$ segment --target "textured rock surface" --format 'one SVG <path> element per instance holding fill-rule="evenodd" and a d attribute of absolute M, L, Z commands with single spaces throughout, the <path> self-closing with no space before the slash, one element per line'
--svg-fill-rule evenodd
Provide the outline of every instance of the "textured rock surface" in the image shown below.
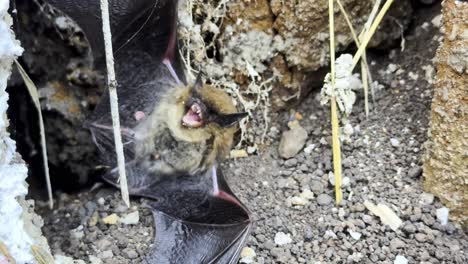
<path fill-rule="evenodd" d="M 0 242 L 5 245 L 11 256 L 15 259 L 17 264 L 32 263 L 33 259 L 31 252 L 31 245 L 39 245 L 43 250 L 49 251 L 47 241 L 42 237 L 40 229 L 42 225 L 41 218 L 34 214 L 33 207 L 33 202 L 24 201 L 25 197 L 28 192 L 26 181 L 27 173 L 27 166 L 16 152 L 16 144 L 11 138 L 7 130 L 9 123 L 6 113 L 8 106 L 8 95 L 5 90 L 7 84 L 7 80 L 10 76 L 14 59 L 22 54 L 23 50 L 19 44 L 10 28 L 12 24 L 12 17 L 7 13 L 9 6 L 9 1 L 2 1 L 0 4 L 0 184 Z"/>
<path fill-rule="evenodd" d="M 424 166 L 425 189 L 435 194 L 450 208 L 450 218 L 461 221 L 464 225 L 468 225 L 468 163 L 467 155 L 468 145 L 467 137 L 468 133 L 468 10 L 468 2 L 445 0 L 443 4 L 443 18 L 444 40 L 437 53 L 437 79 L 434 91 L 434 99 L 432 103 L 431 122 L 429 137 L 428 153 Z"/>
<path fill-rule="evenodd" d="M 269 46 L 264 46 L 263 50 L 272 50 L 272 61 L 267 63 L 271 74 L 281 75 L 279 82 L 274 85 L 272 102 L 275 107 L 283 107 L 289 99 L 298 98 L 302 95 L 306 95 L 311 88 L 320 86 L 323 76 L 323 67 L 327 67 L 329 62 L 328 17 L 328 1 L 307 0 L 303 1 L 265 0 L 237 0 L 228 2 L 228 21 L 235 29 L 234 34 L 227 30 L 226 39 L 233 39 L 239 34 L 251 31 L 258 32 L 264 32 L 272 36 L 271 40 L 279 36 L 282 41 L 281 45 L 276 42 L 272 41 Z M 401 37 L 404 30 L 409 24 L 412 12 L 410 1 L 406 0 L 396 0 L 386 18 L 370 43 L 369 47 L 380 47 L 385 48 L 391 46 L 393 41 Z M 372 1 L 360 0 L 344 0 L 342 2 L 350 17 L 358 33 L 366 21 L 373 6 Z M 342 51 L 348 48 L 353 41 L 344 17 L 336 6 L 335 15 L 337 50 Z"/>

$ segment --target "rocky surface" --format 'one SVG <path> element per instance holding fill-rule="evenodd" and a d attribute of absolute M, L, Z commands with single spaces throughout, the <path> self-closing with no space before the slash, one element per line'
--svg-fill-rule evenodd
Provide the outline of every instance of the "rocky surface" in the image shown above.
<path fill-rule="evenodd" d="M 228 30 L 224 31 L 223 42 L 227 53 L 235 53 L 245 60 L 249 61 L 262 76 L 279 75 L 279 82 L 275 84 L 275 88 L 272 94 L 272 102 L 274 107 L 284 107 L 290 99 L 303 97 L 308 94 L 311 89 L 319 86 L 324 74 L 322 67 L 328 67 L 329 61 L 328 37 L 329 33 L 328 24 L 328 1 L 321 1 L 307 0 L 303 1 L 263 0 L 252 1 L 248 0 L 235 0 L 228 3 L 227 18 Z M 370 44 L 369 47 L 379 47 L 383 49 L 392 45 L 393 41 L 399 39 L 409 24 L 413 11 L 411 1 L 405 0 L 396 0 Z M 259 35 L 265 34 L 270 41 L 258 51 L 270 53 L 269 60 L 251 61 L 251 56 L 246 56 L 245 51 L 240 54 L 228 46 L 233 39 L 244 38 L 252 31 L 257 33 L 252 35 L 257 40 Z M 373 7 L 372 1 L 360 0 L 346 0 L 341 1 L 357 32 L 361 30 Z M 344 17 L 335 4 L 335 24 L 337 47 L 337 51 L 343 51 L 349 48 L 353 41 Z M 223 59 L 223 63 L 230 61 L 229 57 Z M 237 65 L 244 65 L 244 61 Z"/>
<path fill-rule="evenodd" d="M 289 113 L 274 114 L 274 121 L 267 135 L 273 144 L 258 147 L 258 155 L 229 160 L 222 166 L 234 191 L 254 214 L 256 222 L 252 235 L 242 253 L 241 263 L 464 263 L 468 262 L 468 235 L 459 225 L 451 221 L 444 225 L 440 219 L 444 206 L 438 199 L 422 190 L 422 156 L 426 139 L 434 73 L 432 59 L 440 40 L 436 8 L 421 11 L 425 15 L 414 21 L 414 29 L 406 34 L 406 50 L 395 47 L 386 54 L 370 52 L 369 57 L 374 79 L 379 82 L 370 116 L 366 118 L 363 108 L 362 93 L 358 93 L 358 101 L 350 117 L 347 132 L 349 139 L 343 142 L 343 172 L 350 182 L 343 188 L 344 200 L 338 207 L 334 202 L 334 187 L 330 182 L 332 166 L 329 109 L 319 105 L 318 91 L 309 96 L 297 110 L 304 118 L 298 122 L 309 133 L 303 150 L 289 159 L 280 158 L 278 151 L 281 131 L 288 131 Z M 49 214 L 44 213 L 46 226 L 44 230 L 54 252 L 85 259 L 90 255 L 102 258 L 105 263 L 137 263 L 151 245 L 153 233 L 151 216 L 138 199 L 131 201 L 135 207 L 126 212 L 115 189 L 99 189 L 93 192 L 61 197 L 59 209 Z M 401 221 L 394 230 L 366 208 L 365 201 L 386 205 Z M 135 225 L 124 225 L 118 221 L 138 209 L 140 221 Z M 103 224 L 102 219 L 115 213 L 117 217 L 108 224 Z"/>

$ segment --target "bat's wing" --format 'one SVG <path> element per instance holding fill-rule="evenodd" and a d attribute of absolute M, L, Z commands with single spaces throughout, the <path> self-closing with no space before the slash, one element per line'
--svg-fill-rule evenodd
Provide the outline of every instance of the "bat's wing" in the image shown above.
<path fill-rule="evenodd" d="M 166 187 L 157 189 L 153 194 L 157 201 L 151 204 L 155 221 L 155 228 L 156 232 L 154 245 L 147 257 L 145 263 L 153 263 L 164 264 L 175 263 L 200 264 L 211 263 L 224 264 L 237 263 L 241 251 L 244 246 L 252 228 L 252 221 L 249 212 L 228 188 L 222 190 L 237 200 L 235 202 L 229 201 L 212 195 L 210 184 L 211 176 L 208 172 L 208 178 L 204 175 L 197 175 L 188 177 L 201 177 L 200 185 L 196 185 L 176 179 L 177 185 L 170 189 Z M 219 187 L 227 187 L 222 174 L 218 172 L 218 181 L 223 183 Z"/>
<path fill-rule="evenodd" d="M 115 63 L 119 102 L 120 121 L 127 144 L 126 148 L 132 148 L 131 141 L 131 131 L 139 122 L 138 116 L 148 117 L 152 112 L 161 99 L 166 90 L 178 85 L 178 81 L 185 82 L 184 71 L 178 50 L 177 35 L 177 0 L 109 0 L 109 8 Z M 104 49 L 100 3 L 100 0 L 46 0 L 51 4 L 75 20 L 83 30 L 91 46 L 95 64 L 98 69 L 106 69 L 103 62 L 104 56 Z M 115 153 L 108 91 L 106 91 L 85 125 L 90 129 L 97 145 L 105 157 L 105 161 L 113 161 L 108 166 L 115 166 Z M 127 152 L 126 159 L 130 161 L 133 157 L 131 151 Z"/>
<path fill-rule="evenodd" d="M 177 173 L 169 175 L 153 175 L 147 171 L 135 161 L 127 164 L 128 185 L 130 194 L 151 198 L 150 206 L 153 212 L 156 233 L 153 247 L 143 263 L 169 264 L 176 263 L 197 264 L 214 263 L 221 264 L 236 263 L 250 233 L 253 224 L 248 210 L 231 191 L 219 169 L 216 174 L 219 189 L 232 199 L 226 199 L 213 195 L 212 171 L 202 172 L 195 175 L 190 175 L 186 173 Z M 117 186 L 117 174 L 111 172 L 103 178 Z"/>

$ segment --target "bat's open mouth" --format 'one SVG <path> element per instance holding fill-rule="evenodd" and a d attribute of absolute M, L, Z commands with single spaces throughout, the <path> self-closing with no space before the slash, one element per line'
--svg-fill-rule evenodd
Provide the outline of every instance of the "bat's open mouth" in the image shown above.
<path fill-rule="evenodd" d="M 182 124 L 187 127 L 193 128 L 197 128 L 202 126 L 203 124 L 203 116 L 202 109 L 198 103 L 193 103 L 187 111 L 185 115 L 183 116 L 182 120 Z"/>

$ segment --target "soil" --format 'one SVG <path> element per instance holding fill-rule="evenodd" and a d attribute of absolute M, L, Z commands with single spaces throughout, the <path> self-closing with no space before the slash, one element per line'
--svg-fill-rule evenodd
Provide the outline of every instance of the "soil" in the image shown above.
<path fill-rule="evenodd" d="M 338 207 L 334 203 L 334 188 L 329 181 L 329 174 L 332 169 L 330 114 L 328 108 L 320 105 L 318 98 L 319 91 L 314 92 L 295 110 L 304 117 L 299 123 L 309 134 L 306 146 L 309 153 L 302 151 L 293 158 L 284 161 L 277 153 L 281 131 L 286 130 L 290 113 L 281 113 L 273 116 L 268 135 L 271 144 L 259 147 L 258 153 L 245 158 L 228 160 L 222 165 L 233 190 L 254 214 L 256 225 L 246 245 L 255 251 L 254 263 L 403 263 L 394 261 L 403 257 L 411 263 L 468 263 L 468 239 L 466 231 L 453 222 L 441 226 L 436 216 L 436 210 L 444 206 L 437 199 L 422 190 L 421 162 L 427 135 L 433 76 L 430 72 L 434 67 L 432 61 L 441 36 L 438 28 L 430 21 L 438 14 L 439 6 L 419 10 L 410 31 L 405 35 L 405 50 L 395 47 L 387 52 L 369 51 L 369 56 L 374 79 L 379 82 L 380 88 L 375 91 L 375 102 L 367 119 L 364 113 L 363 93 L 359 93 L 354 113 L 348 118 L 352 128 L 342 146 L 343 173 L 351 181 L 343 189 L 344 200 Z M 53 253 L 89 261 L 88 255 L 101 258 L 104 263 L 138 263 L 151 246 L 154 234 L 152 216 L 141 199 L 132 199 L 132 208 L 126 210 L 121 201 L 118 190 L 103 186 L 91 191 L 59 196 L 58 208 L 49 213 L 45 207 L 38 208 L 45 220 L 44 233 L 48 238 Z M 404 222 L 396 232 L 363 206 L 366 200 L 388 205 Z M 139 224 L 104 224 L 101 219 L 114 213 L 122 217 L 135 210 L 139 212 Z M 314 197 L 301 205 L 293 205 L 290 197 L 299 196 L 303 190 L 312 190 Z M 275 242 L 275 237 L 280 231 L 290 236 L 292 240 L 285 244 Z"/>

